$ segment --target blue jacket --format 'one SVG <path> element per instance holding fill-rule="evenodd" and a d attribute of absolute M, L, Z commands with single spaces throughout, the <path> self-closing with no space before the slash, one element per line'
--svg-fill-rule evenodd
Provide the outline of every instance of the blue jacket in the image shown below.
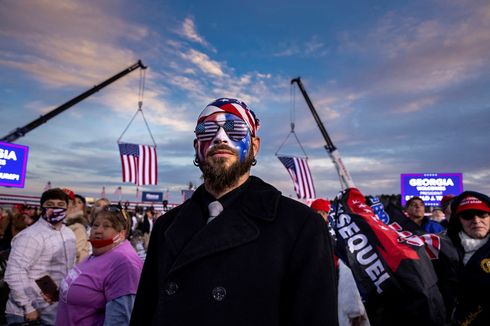
<path fill-rule="evenodd" d="M 445 228 L 439 223 L 428 218 L 429 217 L 424 217 L 422 221 L 421 228 L 425 231 L 429 233 L 439 233 L 445 230 Z"/>

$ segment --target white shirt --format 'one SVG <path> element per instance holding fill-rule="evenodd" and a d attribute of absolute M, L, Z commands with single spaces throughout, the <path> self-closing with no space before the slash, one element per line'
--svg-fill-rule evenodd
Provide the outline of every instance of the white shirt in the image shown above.
<path fill-rule="evenodd" d="M 12 240 L 12 247 L 7 264 L 4 280 L 9 285 L 10 291 L 5 313 L 23 316 L 37 308 L 43 320 L 50 320 L 55 317 L 57 303 L 50 305 L 40 295 L 40 289 L 34 281 L 48 274 L 58 286 L 67 272 L 71 269 L 75 262 L 76 254 L 75 235 L 69 228 L 63 225 L 59 231 L 41 217 L 39 220 L 31 226 L 17 234 Z M 48 315 L 44 317 L 43 312 Z"/>

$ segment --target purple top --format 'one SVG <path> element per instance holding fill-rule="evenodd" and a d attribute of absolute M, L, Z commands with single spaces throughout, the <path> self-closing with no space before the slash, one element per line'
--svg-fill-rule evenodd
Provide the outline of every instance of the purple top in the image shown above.
<path fill-rule="evenodd" d="M 118 246 L 108 252 L 98 256 L 90 256 L 71 269 L 60 284 L 60 300 L 57 314 L 56 325 L 103 325 L 105 316 L 105 309 L 107 302 L 122 296 L 136 293 L 142 268 L 142 262 L 129 242 L 126 240 Z"/>

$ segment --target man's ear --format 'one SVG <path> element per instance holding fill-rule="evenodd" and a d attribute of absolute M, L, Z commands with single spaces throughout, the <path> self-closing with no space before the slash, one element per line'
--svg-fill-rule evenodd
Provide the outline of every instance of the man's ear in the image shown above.
<path fill-rule="evenodd" d="M 254 157 L 257 155 L 260 149 L 260 138 L 258 137 L 253 137 L 252 139 L 251 137 L 252 146 Z"/>

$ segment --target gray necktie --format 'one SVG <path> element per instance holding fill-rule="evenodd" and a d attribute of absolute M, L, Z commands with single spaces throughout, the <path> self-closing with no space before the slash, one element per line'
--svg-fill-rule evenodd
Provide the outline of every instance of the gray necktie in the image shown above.
<path fill-rule="evenodd" d="M 208 205 L 209 217 L 207 221 L 207 223 L 209 223 L 215 218 L 223 211 L 223 207 L 221 203 L 218 201 L 213 201 Z"/>

